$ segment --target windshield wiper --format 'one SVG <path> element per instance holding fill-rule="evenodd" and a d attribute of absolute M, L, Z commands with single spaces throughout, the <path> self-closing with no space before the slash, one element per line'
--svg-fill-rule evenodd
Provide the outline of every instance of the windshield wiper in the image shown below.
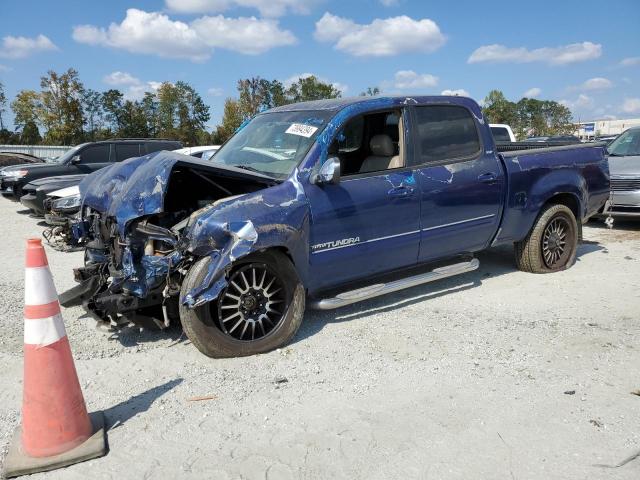
<path fill-rule="evenodd" d="M 250 171 L 261 174 L 262 175 L 267 176 L 271 178 L 274 178 L 272 177 L 271 177 L 264 172 L 257 169 L 253 167 L 245 165 L 233 165 L 233 167 Z"/>

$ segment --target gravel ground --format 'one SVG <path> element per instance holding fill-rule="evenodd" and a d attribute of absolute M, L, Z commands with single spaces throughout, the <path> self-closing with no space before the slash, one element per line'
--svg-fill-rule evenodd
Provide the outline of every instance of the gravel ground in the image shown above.
<path fill-rule="evenodd" d="M 168 334 L 129 330 L 118 336 L 102 333 L 75 307 L 63 312 L 89 410 L 104 410 L 108 421 L 110 453 L 105 457 L 39 476 L 50 478 L 179 478 L 254 479 L 395 478 L 640 479 L 640 458 L 612 470 L 597 464 L 614 465 L 640 450 L 640 397 L 630 393 L 640 389 L 640 223 L 626 223 L 611 232 L 594 223 L 586 227 L 576 266 L 563 273 L 540 276 L 516 271 L 510 247 L 481 253 L 479 271 L 329 312 L 308 312 L 294 342 L 281 350 L 249 358 L 214 360 L 202 356 L 176 329 Z M 8 260 L 0 271 L 0 365 L 0 465 L 20 413 L 22 366 L 23 253 L 27 236 L 39 235 L 42 228 L 15 203 L 0 198 L 0 217 L 3 223 L 2 258 Z M 73 285 L 71 267 L 81 265 L 82 253 L 60 253 L 48 249 L 49 260 L 59 292 Z M 197 396 L 212 396 L 210 400 L 192 401 Z"/>

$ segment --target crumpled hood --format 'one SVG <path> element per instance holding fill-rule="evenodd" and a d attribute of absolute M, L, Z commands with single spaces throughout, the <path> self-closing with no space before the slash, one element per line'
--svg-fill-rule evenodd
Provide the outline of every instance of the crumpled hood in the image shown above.
<path fill-rule="evenodd" d="M 160 151 L 141 157 L 135 157 L 102 169 L 86 177 L 79 185 L 83 204 L 107 216 L 116 218 L 121 236 L 123 236 L 126 225 L 132 220 L 139 217 L 160 212 L 163 206 L 163 200 L 171 170 L 178 161 L 186 159 L 184 155 L 174 153 L 166 151 Z"/>
<path fill-rule="evenodd" d="M 609 163 L 609 168 L 611 177 L 615 177 L 619 176 L 640 178 L 640 156 L 610 156 L 608 157 Z"/>
<path fill-rule="evenodd" d="M 270 177 L 229 166 L 221 165 L 170 151 L 160 151 L 141 157 L 135 157 L 102 169 L 86 177 L 79 185 L 83 204 L 99 212 L 104 216 L 116 218 L 119 234 L 124 239 L 127 223 L 137 218 L 162 212 L 169 181 L 173 168 L 177 163 L 203 170 L 220 173 L 226 176 L 242 179 L 261 180 L 267 182 L 274 182 Z"/>

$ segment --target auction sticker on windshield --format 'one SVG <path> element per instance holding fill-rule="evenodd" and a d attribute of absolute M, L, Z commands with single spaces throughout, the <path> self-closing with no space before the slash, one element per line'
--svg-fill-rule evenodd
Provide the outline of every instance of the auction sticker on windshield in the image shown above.
<path fill-rule="evenodd" d="M 296 123 L 292 123 L 288 128 L 285 133 L 301 136 L 308 138 L 312 136 L 316 132 L 318 128 L 313 126 L 302 124 Z"/>

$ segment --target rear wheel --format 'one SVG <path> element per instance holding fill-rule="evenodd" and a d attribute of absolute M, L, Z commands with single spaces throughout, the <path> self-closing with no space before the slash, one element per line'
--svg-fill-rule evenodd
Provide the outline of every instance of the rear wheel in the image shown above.
<path fill-rule="evenodd" d="M 578 239 L 578 227 L 576 219 L 573 213 L 567 206 L 559 204 L 552 204 L 544 208 L 528 236 L 523 241 L 515 243 L 515 253 L 517 266 L 521 270 L 533 273 L 551 273 L 569 268 L 575 262 Z"/>
<path fill-rule="evenodd" d="M 229 272 L 226 286 L 216 300 L 194 309 L 180 305 L 180 318 L 186 335 L 201 352 L 211 357 L 228 357 L 243 356 L 266 352 L 286 344 L 296 332 L 302 320 L 305 306 L 305 293 L 294 268 L 287 256 L 277 250 L 247 256 L 234 264 Z M 181 296 L 185 295 L 202 282 L 207 272 L 209 259 L 205 258 L 193 265 L 183 282 Z"/>

